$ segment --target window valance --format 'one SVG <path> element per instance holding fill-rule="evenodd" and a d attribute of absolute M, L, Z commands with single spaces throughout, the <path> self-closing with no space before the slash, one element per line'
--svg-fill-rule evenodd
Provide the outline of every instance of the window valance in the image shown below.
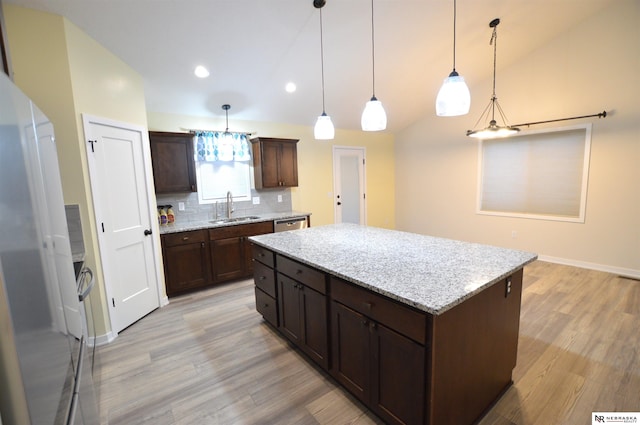
<path fill-rule="evenodd" d="M 251 160 L 251 151 L 247 137 L 245 133 L 208 131 L 195 131 L 196 143 L 196 159 L 199 161 L 206 161 L 210 162 L 219 161 L 247 161 Z"/>

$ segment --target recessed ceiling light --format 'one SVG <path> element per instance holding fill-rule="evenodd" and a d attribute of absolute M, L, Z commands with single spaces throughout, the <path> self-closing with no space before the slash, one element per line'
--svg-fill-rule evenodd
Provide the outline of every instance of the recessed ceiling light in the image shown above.
<path fill-rule="evenodd" d="M 288 93 L 292 93 L 296 91 L 297 88 L 295 83 L 291 82 L 288 82 L 285 87 L 285 89 Z"/>
<path fill-rule="evenodd" d="M 194 73 L 197 77 L 201 78 L 205 78 L 209 76 L 210 74 L 208 70 L 203 66 L 200 65 L 196 67 Z"/>

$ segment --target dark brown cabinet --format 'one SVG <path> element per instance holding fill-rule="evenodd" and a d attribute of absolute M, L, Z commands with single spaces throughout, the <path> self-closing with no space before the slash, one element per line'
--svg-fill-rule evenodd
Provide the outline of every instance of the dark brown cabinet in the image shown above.
<path fill-rule="evenodd" d="M 251 244 L 247 237 L 273 232 L 273 222 L 261 222 L 248 224 L 209 229 L 210 248 L 211 258 L 213 283 L 218 283 L 235 279 L 251 276 L 253 272 L 252 256 L 251 251 Z"/>
<path fill-rule="evenodd" d="M 167 296 L 172 296 L 189 291 L 232 280 L 251 276 L 253 272 L 253 265 L 251 259 L 251 244 L 247 237 L 273 232 L 273 221 L 262 222 L 236 225 L 216 228 L 165 234 L 161 235 Z"/>
<path fill-rule="evenodd" d="M 386 323 L 396 325 L 398 314 L 409 320 L 417 319 L 424 321 L 420 314 L 381 297 L 366 295 L 365 291 L 332 277 L 331 290 L 337 299 L 356 306 L 360 311 L 350 308 L 335 300 L 331 303 L 332 321 L 332 362 L 331 373 L 333 377 L 388 423 L 411 424 L 422 423 L 424 419 L 425 381 L 425 347 L 408 337 L 390 328 Z M 408 327 L 401 325 L 402 329 L 413 329 L 412 324 Z M 370 316 L 375 316 L 378 320 L 373 320 Z"/>
<path fill-rule="evenodd" d="M 264 249 L 256 245 L 252 245 L 252 254 L 254 261 L 253 265 L 256 301 L 256 310 L 263 315 L 264 319 L 272 325 L 278 328 L 279 320 L 278 322 L 277 295 L 274 267 L 274 254 L 270 251 Z"/>
<path fill-rule="evenodd" d="M 207 234 L 205 230 L 192 231 L 161 235 L 167 296 L 172 296 L 195 288 L 207 286 L 210 280 L 209 248 L 207 241 Z"/>
<path fill-rule="evenodd" d="M 422 424 L 453 425 L 477 423 L 484 413 L 511 384 L 512 371 L 516 363 L 523 270 L 519 270 L 439 315 L 432 315 L 342 279 L 260 246 L 253 246 L 256 309 L 285 337 L 327 371 L 340 384 L 360 400 L 387 424 Z"/>
<path fill-rule="evenodd" d="M 189 133 L 175 133 L 150 131 L 149 134 L 155 189 L 155 193 L 197 192 L 194 156 L 193 135 Z"/>
<path fill-rule="evenodd" d="M 255 181 L 256 189 L 284 187 L 298 187 L 297 159 L 297 144 L 298 140 L 294 139 L 264 138 L 256 138 L 251 140 L 252 147 Z"/>
<path fill-rule="evenodd" d="M 312 359 L 327 370 L 329 366 L 328 359 L 328 311 L 326 275 L 325 274 L 284 257 L 276 256 L 279 324 L 279 328 L 283 334 L 298 346 Z"/>

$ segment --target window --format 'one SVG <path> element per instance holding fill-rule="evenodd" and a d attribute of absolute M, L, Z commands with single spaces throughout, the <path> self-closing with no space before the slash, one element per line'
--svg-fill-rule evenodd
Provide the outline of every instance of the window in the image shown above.
<path fill-rule="evenodd" d="M 226 195 L 228 191 L 232 192 L 234 201 L 240 201 L 251 200 L 251 163 L 234 161 L 226 162 L 218 161 L 214 162 L 196 161 L 196 172 L 198 188 L 198 196 L 200 204 L 214 203 L 214 202 L 226 199 Z"/>
<path fill-rule="evenodd" d="M 483 214 L 579 222 L 584 222 L 590 148 L 591 124 L 579 126 L 559 128 L 554 130 L 530 131 L 514 137 L 481 141 L 479 149 L 480 171 L 478 205 L 478 213 Z"/>

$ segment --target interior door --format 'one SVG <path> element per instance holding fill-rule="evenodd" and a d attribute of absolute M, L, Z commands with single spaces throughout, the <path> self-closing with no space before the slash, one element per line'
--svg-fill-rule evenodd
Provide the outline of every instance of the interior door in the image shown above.
<path fill-rule="evenodd" d="M 365 162 L 365 147 L 347 147 L 333 146 L 334 174 L 334 211 L 335 223 L 352 223 L 366 225 Z"/>
<path fill-rule="evenodd" d="M 149 200 L 151 184 L 147 179 L 147 172 L 151 174 L 150 159 L 145 163 L 144 143 L 147 137 L 145 128 L 93 117 L 83 116 L 89 167 L 103 271 L 112 331 L 116 333 L 130 325 L 156 308 L 160 305 L 156 258 L 160 258 L 159 245 L 152 235 L 153 228 L 157 229 L 157 222 L 152 226 L 152 217 L 157 217 L 152 209 Z"/>

